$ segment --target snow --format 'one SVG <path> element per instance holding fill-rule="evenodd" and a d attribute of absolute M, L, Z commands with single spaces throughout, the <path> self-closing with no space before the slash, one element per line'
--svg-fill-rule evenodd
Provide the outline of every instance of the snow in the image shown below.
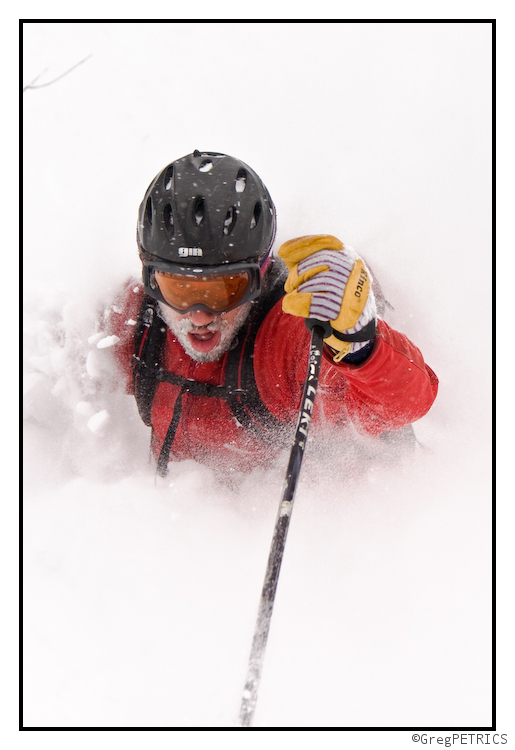
<path fill-rule="evenodd" d="M 108 336 L 102 338 L 97 342 L 96 346 L 100 349 L 107 348 L 113 346 L 120 341 L 119 337 L 114 335 Z"/>
<path fill-rule="evenodd" d="M 277 247 L 289 238 L 312 233 L 332 233 L 363 254 L 393 307 L 386 319 L 416 342 L 441 380 L 435 407 L 415 427 L 423 446 L 407 464 L 368 459 L 338 443 L 308 445 L 280 577 L 254 727 L 486 727 L 491 725 L 491 290 L 487 271 L 490 255 L 490 26 L 486 24 L 262 24 L 248 31 L 244 24 L 208 24 L 29 23 L 25 25 L 24 84 L 48 68 L 41 81 L 53 79 L 91 53 L 89 60 L 49 87 L 25 92 L 24 497 L 24 721 L 26 727 L 219 728 L 236 726 L 261 587 L 288 457 L 287 445 L 274 466 L 222 484 L 209 469 L 190 461 L 175 465 L 166 480 L 157 480 L 147 464 L 149 436 L 132 400 L 121 391 L 109 340 L 99 326 L 99 313 L 111 305 L 116 288 L 139 271 L 134 235 L 138 205 L 148 184 L 164 165 L 198 148 L 229 153 L 252 165 L 266 183 L 278 209 Z M 244 35 L 247 56 L 260 62 L 249 82 L 235 68 L 234 52 Z"/>
<path fill-rule="evenodd" d="M 87 423 L 87 426 L 89 430 L 94 433 L 100 433 L 103 429 L 109 419 L 109 415 L 108 411 L 104 409 L 96 413 L 90 417 Z"/>

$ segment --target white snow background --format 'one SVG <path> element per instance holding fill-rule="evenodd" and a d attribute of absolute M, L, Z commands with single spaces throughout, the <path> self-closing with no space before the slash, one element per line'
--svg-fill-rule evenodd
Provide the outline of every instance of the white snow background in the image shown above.
<path fill-rule="evenodd" d="M 210 471 L 190 461 L 175 466 L 168 480 L 158 485 L 147 463 L 148 435 L 131 398 L 117 392 L 110 347 L 102 347 L 98 314 L 127 276 L 140 274 L 135 241 L 136 211 L 148 184 L 167 163 L 197 149 L 226 152 L 251 164 L 268 186 L 278 210 L 278 243 L 302 234 L 331 233 L 358 249 L 370 264 L 392 306 L 386 320 L 411 337 L 441 380 L 437 402 L 415 428 L 422 445 L 411 464 L 346 466 L 335 439 L 332 450 L 307 453 L 298 490 L 276 599 L 254 727 L 488 727 L 491 723 L 491 285 L 491 190 L 490 25 L 461 23 L 147 23 L 25 23 L 23 84 L 49 82 L 88 56 L 84 63 L 51 85 L 24 93 L 24 719 L 26 727 L 210 728 L 235 727 L 264 572 L 289 449 L 268 472 L 256 471 L 231 489 L 217 483 Z"/>

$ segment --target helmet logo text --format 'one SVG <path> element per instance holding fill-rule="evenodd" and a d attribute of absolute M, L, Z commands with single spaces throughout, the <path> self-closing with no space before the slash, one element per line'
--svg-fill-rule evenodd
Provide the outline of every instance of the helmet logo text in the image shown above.
<path fill-rule="evenodd" d="M 178 253 L 181 258 L 192 257 L 190 256 L 201 257 L 203 254 L 203 250 L 199 247 L 178 247 Z"/>

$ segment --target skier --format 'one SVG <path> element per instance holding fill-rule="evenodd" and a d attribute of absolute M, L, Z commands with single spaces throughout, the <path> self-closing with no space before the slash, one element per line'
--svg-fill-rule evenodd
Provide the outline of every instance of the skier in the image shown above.
<path fill-rule="evenodd" d="M 358 253 L 331 235 L 304 236 L 284 243 L 279 251 L 279 262 L 271 256 L 276 230 L 276 210 L 264 183 L 247 164 L 221 153 L 195 151 L 165 167 L 149 185 L 139 210 L 137 241 L 142 267 L 142 283 L 129 282 L 110 314 L 105 327 L 119 338 L 114 352 L 127 378 L 127 389 L 135 395 L 141 419 L 151 428 L 151 449 L 159 473 L 165 476 L 169 461 L 192 459 L 218 467 L 246 471 L 269 462 L 280 448 L 285 448 L 294 429 L 306 370 L 310 337 L 304 319 L 315 318 L 327 325 L 318 393 L 313 414 L 313 427 L 365 434 L 377 441 L 389 436 L 413 435 L 410 425 L 428 411 L 436 396 L 438 381 L 418 350 L 404 335 L 390 328 L 381 318 L 385 306 L 381 291 Z"/>

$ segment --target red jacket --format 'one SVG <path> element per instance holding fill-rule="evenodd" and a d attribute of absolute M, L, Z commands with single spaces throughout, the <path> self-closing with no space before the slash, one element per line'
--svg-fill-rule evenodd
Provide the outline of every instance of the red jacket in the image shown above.
<path fill-rule="evenodd" d="M 377 436 L 384 432 L 399 429 L 421 418 L 430 408 L 436 396 L 438 384 L 436 376 L 424 362 L 421 352 L 404 336 L 379 319 L 374 349 L 363 365 L 333 364 L 329 350 L 324 352 L 312 424 L 346 427 L 351 422 L 358 431 Z M 238 423 L 225 399 L 183 393 L 180 419 L 171 448 L 170 460 L 194 459 L 213 466 L 222 466 L 243 471 L 265 464 L 278 449 L 268 447 Z M 260 396 L 267 409 L 282 423 L 295 426 L 307 367 L 310 336 L 303 319 L 283 313 L 280 300 L 267 315 L 257 333 L 254 352 L 254 372 Z M 128 285 L 122 297 L 112 309 L 108 323 L 108 332 L 120 337 L 115 349 L 116 357 L 127 379 L 127 392 L 132 393 L 132 362 L 135 324 L 144 294 L 142 284 L 135 282 Z M 188 355 L 168 328 L 161 366 L 169 372 L 216 386 L 223 384 L 227 353 L 218 362 L 196 363 Z M 152 409 L 153 448 L 157 458 L 167 432 L 180 389 L 178 385 L 162 382 L 157 387 Z"/>

